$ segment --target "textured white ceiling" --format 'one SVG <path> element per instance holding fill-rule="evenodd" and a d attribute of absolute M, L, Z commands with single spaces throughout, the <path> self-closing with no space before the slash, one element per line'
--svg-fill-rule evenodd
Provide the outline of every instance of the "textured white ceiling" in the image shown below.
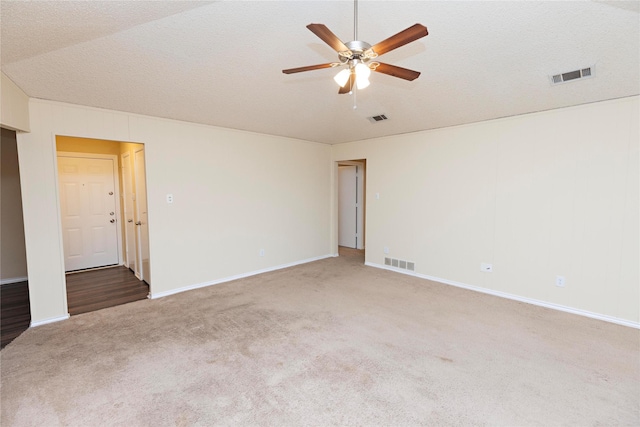
<path fill-rule="evenodd" d="M 1 0 L 1 70 L 30 96 L 40 98 L 328 143 L 337 143 L 424 130 L 640 94 L 640 63 L 639 2 L 583 1 L 444 2 L 422 1 L 359 1 L 359 39 L 373 44 L 418 22 L 427 26 L 431 35 L 382 56 L 381 61 L 423 72 L 417 80 L 409 82 L 374 72 L 370 87 L 354 95 L 338 95 L 332 68 L 285 76 L 281 69 L 336 61 L 336 53 L 304 27 L 310 23 L 324 23 L 345 42 L 353 39 L 353 2 L 345 1 L 58 1 L 41 2 Z M 555 86 L 550 85 L 548 76 L 594 65 L 597 77 Z M 390 120 L 372 124 L 365 117 L 385 113 Z"/>

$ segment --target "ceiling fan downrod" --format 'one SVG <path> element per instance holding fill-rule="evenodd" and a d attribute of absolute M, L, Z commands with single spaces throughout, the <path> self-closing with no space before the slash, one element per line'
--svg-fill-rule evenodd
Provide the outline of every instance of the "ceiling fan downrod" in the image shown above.
<path fill-rule="evenodd" d="M 369 78 L 371 71 L 369 67 L 364 64 L 370 60 L 369 56 L 364 53 L 372 47 L 367 43 L 358 40 L 358 0 L 354 0 L 354 32 L 353 41 L 345 43 L 348 51 L 339 53 L 339 60 L 347 65 L 348 69 L 342 71 L 333 78 L 343 89 L 348 82 L 349 84 L 349 89 L 348 93 L 353 93 L 354 88 L 363 89 L 369 86 Z M 354 110 L 356 107 L 354 95 Z"/>
<path fill-rule="evenodd" d="M 358 0 L 354 0 L 354 39 L 352 40 L 357 41 L 358 39 Z"/>

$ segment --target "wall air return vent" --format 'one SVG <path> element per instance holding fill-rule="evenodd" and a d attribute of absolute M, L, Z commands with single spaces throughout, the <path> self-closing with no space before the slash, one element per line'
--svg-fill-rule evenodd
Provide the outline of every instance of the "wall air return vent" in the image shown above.
<path fill-rule="evenodd" d="M 581 69 L 550 76 L 551 84 L 554 85 L 565 83 L 576 80 L 594 77 L 594 72 L 595 70 L 593 66 Z"/>
<path fill-rule="evenodd" d="M 380 122 L 381 121 L 388 120 L 388 118 L 386 115 L 382 114 L 374 116 L 371 117 L 368 117 L 368 120 L 372 123 Z"/>
<path fill-rule="evenodd" d="M 410 261 L 394 259 L 393 258 L 385 257 L 384 260 L 384 265 L 396 268 L 401 269 L 412 271 L 415 271 L 415 263 Z"/>

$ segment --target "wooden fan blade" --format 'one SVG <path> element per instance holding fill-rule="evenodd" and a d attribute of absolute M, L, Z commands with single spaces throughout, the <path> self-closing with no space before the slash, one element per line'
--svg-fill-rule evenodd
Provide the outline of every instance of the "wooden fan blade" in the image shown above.
<path fill-rule="evenodd" d="M 428 35 L 428 32 L 426 27 L 420 24 L 416 24 L 380 42 L 371 47 L 371 50 L 378 55 L 382 55 L 388 52 L 411 42 Z"/>
<path fill-rule="evenodd" d="M 323 24 L 310 24 L 306 27 L 331 47 L 337 52 L 351 52 L 342 41 Z"/>
<path fill-rule="evenodd" d="M 316 70 L 318 69 L 331 68 L 341 64 L 338 63 L 324 63 L 326 64 L 321 64 L 301 67 L 289 69 L 282 70 L 283 73 L 287 74 L 291 74 L 300 72 Z"/>
<path fill-rule="evenodd" d="M 415 71 L 408 69 L 396 66 L 383 63 L 379 63 L 379 65 L 373 70 L 377 72 L 383 73 L 391 76 L 400 78 L 411 81 L 414 80 L 420 76 L 420 72 Z"/>
<path fill-rule="evenodd" d="M 343 86 L 345 87 L 340 87 L 338 94 L 346 94 L 352 91 L 353 87 L 355 83 L 355 74 L 351 73 L 348 82 Z"/>

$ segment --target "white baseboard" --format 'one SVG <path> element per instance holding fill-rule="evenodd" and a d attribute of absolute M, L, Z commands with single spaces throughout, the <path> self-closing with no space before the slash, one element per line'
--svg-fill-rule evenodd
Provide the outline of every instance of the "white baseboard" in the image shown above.
<path fill-rule="evenodd" d="M 28 281 L 28 279 L 25 275 L 25 277 L 19 277 L 3 279 L 0 280 L 0 285 L 2 285 L 16 283 Z"/>
<path fill-rule="evenodd" d="M 636 322 L 584 310 L 543 301 L 489 289 L 431 276 L 391 267 L 375 263 L 367 262 L 364 265 L 391 271 L 437 282 L 465 289 L 500 297 L 530 304 L 544 307 L 587 317 L 633 328 L 640 329 L 640 322 Z"/>
<path fill-rule="evenodd" d="M 30 327 L 34 327 L 41 326 L 47 324 L 65 320 L 69 319 L 70 315 L 66 313 L 66 315 L 41 320 L 37 321 L 31 321 Z"/>
<path fill-rule="evenodd" d="M 210 286 L 244 278 L 278 270 L 291 267 L 298 265 L 316 261 L 335 256 L 332 254 L 316 257 L 263 269 L 241 274 L 207 282 L 195 284 L 162 292 L 154 293 L 152 292 L 149 296 L 150 299 L 156 299 L 183 292 Z"/>

